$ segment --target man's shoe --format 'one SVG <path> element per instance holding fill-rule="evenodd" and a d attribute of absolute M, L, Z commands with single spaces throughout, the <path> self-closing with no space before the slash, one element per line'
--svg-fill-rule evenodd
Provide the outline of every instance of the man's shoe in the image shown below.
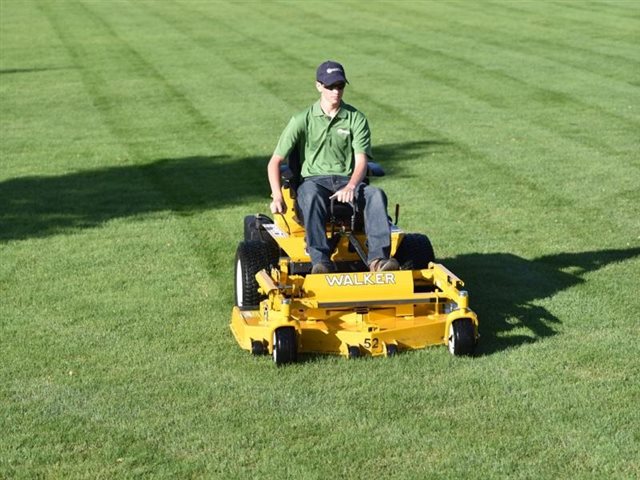
<path fill-rule="evenodd" d="M 322 263 L 318 263 L 313 265 L 311 272 L 313 274 L 326 274 L 332 272 L 333 270 L 330 265 Z"/>
<path fill-rule="evenodd" d="M 399 270 L 400 267 L 398 262 L 395 258 L 391 257 L 391 258 L 384 259 L 382 258 L 374 260 L 370 265 L 370 272 L 386 271 Z"/>

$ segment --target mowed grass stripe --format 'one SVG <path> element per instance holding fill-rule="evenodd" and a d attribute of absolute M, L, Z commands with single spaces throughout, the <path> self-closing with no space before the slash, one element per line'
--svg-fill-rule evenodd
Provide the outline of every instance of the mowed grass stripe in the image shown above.
<path fill-rule="evenodd" d="M 634 60 L 607 52 L 598 52 L 600 37 L 593 35 L 587 38 L 581 38 L 569 29 L 550 27 L 543 22 L 529 22 L 524 29 L 518 22 L 518 18 L 508 14 L 501 15 L 495 11 L 489 11 L 485 8 L 475 9 L 473 16 L 463 16 L 449 3 L 444 3 L 441 7 L 449 11 L 448 23 L 460 27 L 455 29 L 445 28 L 440 24 L 430 25 L 429 31 L 442 32 L 449 38 L 469 38 L 471 42 L 481 40 L 483 44 L 493 45 L 508 51 L 522 52 L 530 55 L 534 58 L 540 57 L 555 61 L 563 67 L 570 66 L 574 67 L 582 74 L 586 73 L 618 80 L 619 84 L 611 83 L 611 87 L 616 87 L 621 94 L 633 91 L 629 71 L 633 71 L 635 65 L 640 66 L 640 57 L 634 49 Z M 597 79 L 588 76 L 576 85 L 571 86 L 575 88 L 582 84 L 597 83 Z M 415 15 L 407 17 L 409 21 L 422 11 L 413 9 Z M 469 8 L 473 8 L 476 4 L 469 4 Z M 612 49 L 613 53 L 620 49 Z M 406 4 L 405 9 L 409 8 Z"/>
<path fill-rule="evenodd" d="M 602 189 L 590 193 L 581 204 L 581 208 L 601 210 L 601 217 L 613 220 L 615 224 L 614 231 L 628 231 L 628 238 L 632 238 L 639 212 L 632 198 L 637 202 L 637 166 L 634 159 L 638 147 L 638 141 L 629 143 L 629 139 L 637 138 L 634 132 L 636 128 L 616 129 L 614 125 L 603 124 L 596 115 L 595 121 L 590 117 L 582 118 L 582 113 L 579 109 L 574 115 L 578 118 L 573 122 L 566 122 L 571 129 L 575 129 L 577 135 L 598 138 L 610 138 L 610 144 L 615 146 L 615 155 L 598 155 L 603 159 L 596 164 L 592 163 L 590 168 L 583 162 L 587 157 L 576 153 L 573 161 L 575 172 L 568 170 L 566 175 L 559 175 L 552 181 L 556 182 L 563 177 L 575 179 L 579 175 L 583 180 L 570 184 L 575 185 L 580 196 L 582 182 L 588 182 L 590 177 L 599 176 L 603 181 Z M 623 85 L 611 81 L 596 85 L 588 92 L 579 92 L 583 98 L 591 99 L 602 98 L 601 103 L 606 102 L 618 103 L 627 114 L 637 119 L 637 111 L 631 106 L 638 102 L 634 99 L 638 97 L 638 89 L 630 86 L 622 89 Z M 616 204 L 615 215 L 611 215 L 603 206 Z M 566 118 L 566 110 L 562 109 L 558 114 L 557 118 Z M 581 91 L 582 82 L 570 86 L 575 90 Z M 632 66 L 628 66 L 626 78 L 630 78 Z M 576 72 L 574 76 L 583 80 L 585 75 Z M 602 128 L 593 129 L 592 125 L 600 122 Z M 611 229 L 607 228 L 607 237 L 611 238 Z M 527 43 L 518 42 L 519 49 Z M 558 173 L 556 167 L 549 172 Z"/>
<path fill-rule="evenodd" d="M 628 19 L 630 15 L 640 19 L 640 17 L 637 13 L 637 6 L 633 0 L 587 0 L 580 3 L 573 3 L 570 5 L 574 8 L 581 8 L 586 11 L 590 11 L 600 14 L 605 14 L 622 19 Z M 562 5 L 567 4 L 564 1 Z"/>
<path fill-rule="evenodd" d="M 550 27 L 543 22 L 530 22 L 524 30 L 514 16 L 482 8 L 474 10 L 474 17 L 457 16 L 454 9 L 449 20 L 460 27 L 455 30 L 455 36 L 463 37 L 470 28 L 473 32 L 472 39 L 481 39 L 483 43 L 496 46 L 508 50 L 512 49 L 538 57 L 547 58 L 555 61 L 564 66 L 568 65 L 584 72 L 617 80 L 621 83 L 617 87 L 622 92 L 630 87 L 631 78 L 628 73 L 635 63 L 640 67 L 640 59 L 634 50 L 634 60 L 616 55 L 619 48 L 606 52 L 599 51 L 600 38 L 593 35 L 587 38 L 580 38 L 568 29 L 554 28 Z M 431 25 L 430 30 L 444 31 L 440 25 Z M 451 30 L 447 28 L 448 35 L 452 35 Z M 448 2 L 446 8 L 452 8 Z M 470 9 L 476 4 L 469 4 Z M 496 35 L 498 31 L 503 35 Z"/>
<path fill-rule="evenodd" d="M 104 19 L 83 3 L 76 3 L 65 7 L 57 7 L 45 2 L 40 4 L 41 9 L 47 14 L 63 42 L 79 67 L 84 67 L 95 54 L 104 54 L 105 63 L 99 67 L 85 68 L 81 70 L 85 76 L 87 88 L 95 98 L 95 105 L 100 109 L 115 135 L 142 159 L 146 138 L 154 138 L 154 132 L 148 127 L 141 128 L 140 118 L 172 119 L 175 126 L 183 126 L 180 133 L 188 136 L 189 140 L 196 142 L 202 138 L 198 133 L 216 131 L 216 127 L 174 86 L 169 83 L 151 64 L 122 39 Z M 98 39 L 102 38 L 110 46 L 101 53 L 99 42 L 93 45 L 79 40 L 82 33 L 78 28 L 80 24 L 86 27 L 88 23 L 94 28 L 94 36 Z M 75 19 L 76 25 L 67 25 L 71 19 Z M 135 106 L 135 115 L 132 115 L 131 106 Z M 124 92 L 125 87 L 129 87 L 130 91 Z"/>
<path fill-rule="evenodd" d="M 629 15 L 623 23 L 618 19 L 608 19 L 603 15 L 587 12 L 583 15 L 576 15 L 575 11 L 567 10 L 565 6 L 555 5 L 543 2 L 489 2 L 498 12 L 503 11 L 512 18 L 514 22 L 523 17 L 534 22 L 540 22 L 560 31 L 570 30 L 576 38 L 581 37 L 582 41 L 588 42 L 597 37 L 601 46 L 615 55 L 625 58 L 630 61 L 637 59 L 637 50 L 634 42 L 637 35 L 637 29 L 634 23 L 628 21 Z"/>
<path fill-rule="evenodd" d="M 633 0 L 615 0 L 595 1 L 572 2 L 565 0 L 554 0 L 548 2 L 558 8 L 561 8 L 570 12 L 579 12 L 586 15 L 592 19 L 595 13 L 600 18 L 608 18 L 616 27 L 619 20 L 628 20 L 630 11 L 637 13 L 637 9 L 633 8 L 634 4 Z M 625 4 L 632 8 L 624 8 Z"/>
<path fill-rule="evenodd" d="M 536 33 L 532 40 L 550 39 L 561 42 L 564 48 L 581 50 L 584 44 L 594 43 L 597 48 L 594 54 L 599 60 L 604 59 L 638 62 L 638 53 L 634 46 L 635 29 L 633 17 L 628 15 L 622 20 L 630 34 L 621 39 L 617 35 L 620 30 L 620 21 L 616 21 L 616 29 L 606 28 L 600 23 L 601 15 L 593 11 L 590 16 L 597 25 L 584 29 L 571 13 L 567 18 L 561 21 L 549 10 L 550 2 L 467 2 L 463 0 L 455 0 L 439 6 L 445 10 L 454 9 L 470 13 L 470 15 L 459 15 L 451 21 L 484 27 L 497 32 L 507 31 Z M 412 4 L 410 8 L 416 8 L 418 5 Z"/>
<path fill-rule="evenodd" d="M 39 3 L 40 10 L 46 15 L 79 71 L 86 89 L 92 98 L 94 107 L 101 113 L 104 123 L 127 151 L 132 162 L 140 162 L 143 157 L 143 148 L 138 136 L 136 117 L 132 118 L 129 109 L 132 105 L 113 93 L 122 85 L 114 87 L 116 83 L 110 74 L 109 64 L 103 64 L 99 70 L 90 63 L 94 53 L 89 45 L 82 41 L 77 41 L 72 35 L 80 35 L 79 26 L 90 24 L 93 28 L 94 39 L 102 34 L 109 38 L 114 37 L 105 24 L 93 16 L 77 14 L 81 10 L 88 12 L 82 8 L 74 8 L 68 7 L 61 12 L 49 3 Z M 110 63 L 111 68 L 117 68 L 119 77 L 127 79 L 127 83 L 134 79 L 140 82 L 149 80 L 147 70 L 137 57 L 137 61 Z M 141 178 L 154 183 L 152 176 L 142 174 L 145 170 L 131 170 L 132 174 L 139 174 Z M 126 56 L 121 48 L 113 47 L 108 53 L 117 54 L 119 60 Z M 138 114 L 144 114 L 138 110 Z"/>
<path fill-rule="evenodd" d="M 280 119 L 271 111 L 272 106 L 282 108 L 292 104 L 291 96 L 286 94 L 272 78 L 271 72 L 267 69 L 256 76 L 255 65 L 251 68 L 248 62 L 250 58 L 245 55 L 240 55 L 228 46 L 232 45 L 240 51 L 254 47 L 258 44 L 255 38 L 240 33 L 233 23 L 224 21 L 225 15 L 212 14 L 211 9 L 201 4 L 190 2 L 177 6 L 164 3 L 148 2 L 140 4 L 145 7 L 147 14 L 158 18 L 163 24 L 163 28 L 169 28 L 174 30 L 197 46 L 199 52 L 205 53 L 209 56 L 213 55 L 229 69 L 229 76 L 235 80 L 234 84 L 219 83 L 215 77 L 211 79 L 212 87 L 224 91 L 233 96 L 240 96 L 247 103 L 254 101 L 265 107 L 266 120 Z M 280 68 L 291 70 L 293 77 L 299 69 L 300 58 L 288 57 Z M 262 117 L 251 121 L 259 128 Z M 229 3 L 219 6 L 225 9 L 234 8 Z M 180 15 L 176 15 L 176 9 L 180 10 Z M 217 7 L 213 12 L 220 13 Z M 242 79 L 243 83 L 238 83 L 238 79 Z"/>
<path fill-rule="evenodd" d="M 289 54 L 277 43 L 266 43 L 265 38 L 257 36 L 250 31 L 240 29 L 237 22 L 225 21 L 225 18 L 232 18 L 237 15 L 247 19 L 254 16 L 256 23 L 263 19 L 255 14 L 257 5 L 227 3 L 218 5 L 214 10 L 201 3 L 187 2 L 180 3 L 179 7 L 164 3 L 148 2 L 140 4 L 147 8 L 148 13 L 161 19 L 169 27 L 176 30 L 196 44 L 202 52 L 213 52 L 226 64 L 234 70 L 234 78 L 237 83 L 238 78 L 247 79 L 243 84 L 236 83 L 225 90 L 237 95 L 240 90 L 243 100 L 265 107 L 261 111 L 265 118 L 259 116 L 251 119 L 254 128 L 259 130 L 263 122 L 277 122 L 279 127 L 271 131 L 271 140 L 275 142 L 274 136 L 280 134 L 280 126 L 284 126 L 286 120 L 278 112 L 286 109 L 293 110 L 298 108 L 299 102 L 306 101 L 300 94 L 302 89 L 295 87 L 308 79 L 315 66 L 311 60 L 299 55 Z M 263 54 L 257 60 L 245 55 L 238 55 L 237 50 L 260 50 Z M 282 74 L 286 71 L 287 84 L 292 88 L 283 88 Z M 211 79 L 215 86 L 224 90 L 225 86 L 218 87 L 216 79 Z M 229 12 L 225 15 L 221 15 L 221 10 Z M 227 45 L 233 45 L 235 49 L 230 49 Z M 180 15 L 175 14 L 178 7 Z"/>
<path fill-rule="evenodd" d="M 98 163 L 95 158 L 109 143 L 117 143 L 109 135 L 82 84 L 78 68 L 72 62 L 48 20 L 33 2 L 24 2 L 19 9 L 5 7 L 0 19 L 1 24 L 0 57 L 3 67 L 0 85 L 2 113 L 0 117 L 2 148 L 3 152 L 1 178 L 24 177 L 31 175 L 47 175 L 64 173 Z M 33 31 L 27 32 L 23 27 L 26 22 L 33 22 Z M 122 158 L 126 155 L 123 149 L 114 153 L 114 157 Z M 49 160 L 43 165 L 42 158 Z"/>
<path fill-rule="evenodd" d="M 572 103 L 579 107 L 580 115 L 591 114 L 590 121 L 613 122 L 636 129 L 640 127 L 640 119 L 637 114 L 628 108 L 633 102 L 633 95 L 638 96 L 638 89 L 626 83 L 606 82 L 608 89 L 618 94 L 618 100 L 624 95 L 631 96 L 624 105 L 625 109 L 600 97 L 603 78 L 594 78 L 587 82 L 584 77 L 585 70 L 581 68 L 577 71 L 567 68 L 563 59 L 553 60 L 545 57 L 546 52 L 563 51 L 560 45 L 546 45 L 543 50 L 533 51 L 525 46 L 524 52 L 520 47 L 524 43 L 518 39 L 523 33 L 513 32 L 514 37 L 507 37 L 501 42 L 492 41 L 488 37 L 496 38 L 495 32 L 472 23 L 461 25 L 460 31 L 468 31 L 467 35 L 452 35 L 442 30 L 427 38 L 433 38 L 437 44 L 445 44 L 447 49 L 435 50 L 410 41 L 403 44 L 402 39 L 395 39 L 403 46 L 415 49 L 418 54 L 413 57 L 418 59 L 430 56 L 445 57 L 452 60 L 450 64 L 445 64 L 437 74 L 450 77 L 452 81 L 464 82 L 466 77 L 463 69 L 472 70 L 478 75 L 488 76 L 484 84 L 489 85 L 496 81 L 507 88 L 512 83 L 510 90 L 523 93 L 507 97 L 502 89 L 498 91 L 494 88 L 486 88 L 480 97 L 498 106 L 505 100 L 512 100 L 510 107 L 520 106 L 526 101 L 527 105 L 563 103 Z M 419 17 L 419 10 L 411 10 L 402 20 L 403 24 L 419 28 L 420 24 L 414 20 Z M 592 67 L 588 72 L 596 74 L 604 67 Z M 554 89 L 538 87 L 550 83 L 558 85 Z M 587 49 L 581 53 L 590 57 L 593 52 Z M 545 128 L 551 118 L 537 125 Z M 556 130 L 559 125 L 549 125 L 549 130 Z M 627 62 L 625 72 L 631 71 L 632 67 Z M 478 49 L 478 39 L 482 39 L 482 49 Z M 434 73 L 423 67 L 423 74 Z M 451 18 L 459 18 L 452 9 Z M 538 60 L 538 64 L 531 64 L 532 58 Z M 454 50 L 459 53 L 453 54 L 448 50 Z M 506 73 L 513 70 L 517 75 Z"/>

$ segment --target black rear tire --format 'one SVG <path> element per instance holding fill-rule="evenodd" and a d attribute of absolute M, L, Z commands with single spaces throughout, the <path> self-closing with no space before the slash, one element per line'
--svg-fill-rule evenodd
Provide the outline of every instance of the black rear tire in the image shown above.
<path fill-rule="evenodd" d="M 242 241 L 238 246 L 235 259 L 235 304 L 242 310 L 257 310 L 259 303 L 267 297 L 258 292 L 258 285 L 255 275 L 261 270 L 265 269 L 269 271 L 271 267 L 277 266 L 278 260 L 277 254 L 269 244 L 259 241 Z"/>
<path fill-rule="evenodd" d="M 277 243 L 264 227 L 264 225 L 274 224 L 273 220 L 264 214 L 248 215 L 244 219 L 244 241 L 260 241 L 269 245 L 272 250 L 273 248 L 273 254 L 279 256 L 280 250 Z"/>
<path fill-rule="evenodd" d="M 435 262 L 435 254 L 431 243 L 428 237 L 423 234 L 411 233 L 404 236 L 396 252 L 395 257 L 399 263 L 401 270 L 415 270 L 428 268 L 429 262 Z"/>
<path fill-rule="evenodd" d="M 260 214 L 250 215 L 244 217 L 244 241 L 255 240 L 266 242 L 272 240 L 271 236 L 269 234 L 262 226 L 266 224 L 274 224 L 273 220 L 265 215 Z"/>

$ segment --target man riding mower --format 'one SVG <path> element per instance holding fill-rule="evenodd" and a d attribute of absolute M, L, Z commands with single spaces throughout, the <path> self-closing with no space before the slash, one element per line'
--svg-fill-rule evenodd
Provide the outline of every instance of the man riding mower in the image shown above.
<path fill-rule="evenodd" d="M 334 62 L 325 62 L 318 67 L 316 87 L 322 96 L 317 103 L 292 118 L 280 139 L 268 167 L 273 200 L 270 207 L 275 219 L 260 215 L 245 217 L 245 240 L 238 246 L 235 269 L 235 306 L 232 314 L 231 329 L 240 346 L 256 354 L 271 353 L 276 364 L 294 362 L 300 353 L 333 353 L 350 357 L 387 355 L 437 344 L 447 344 L 454 355 L 471 354 L 478 340 L 478 322 L 476 314 L 468 308 L 468 297 L 461 281 L 443 266 L 435 263 L 432 247 L 426 235 L 405 233 L 389 221 L 386 210 L 386 197 L 382 191 L 368 185 L 368 177 L 384 174 L 378 166 L 370 162 L 370 134 L 366 118 L 357 110 L 341 101 L 346 82 L 343 66 Z M 282 168 L 285 158 L 289 165 Z"/>
<path fill-rule="evenodd" d="M 231 329 L 239 345 L 257 355 L 270 353 L 277 365 L 296 361 L 299 353 L 339 354 L 351 358 L 362 356 L 394 355 L 400 351 L 417 349 L 432 345 L 446 344 L 453 355 L 472 355 L 478 338 L 478 318 L 469 308 L 467 291 L 462 290 L 463 282 L 441 264 L 434 263 L 434 252 L 426 235 L 404 232 L 393 224 L 391 230 L 391 251 L 399 266 L 400 270 L 371 272 L 366 263 L 366 236 L 362 228 L 362 215 L 357 209 L 334 201 L 325 232 L 332 250 L 331 259 L 336 272 L 311 274 L 312 262 L 306 250 L 305 229 L 296 214 L 295 177 L 287 167 L 283 175 L 283 194 L 287 207 L 286 212 L 275 216 L 273 220 L 263 215 L 249 215 L 244 220 L 244 240 L 238 245 L 235 262 L 235 305 L 232 312 Z M 381 175 L 381 169 L 371 164 L 370 174 Z"/>

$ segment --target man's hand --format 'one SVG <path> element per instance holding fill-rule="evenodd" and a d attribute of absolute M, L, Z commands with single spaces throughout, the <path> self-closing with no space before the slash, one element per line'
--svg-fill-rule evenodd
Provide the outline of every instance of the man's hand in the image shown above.
<path fill-rule="evenodd" d="M 269 181 L 272 193 L 272 201 L 270 205 L 270 209 L 273 214 L 283 214 L 286 212 L 287 208 L 281 192 L 280 171 L 280 165 L 285 159 L 285 158 L 274 153 L 270 160 L 267 168 Z"/>
<path fill-rule="evenodd" d="M 339 190 L 329 197 L 331 199 L 336 198 L 339 202 L 346 203 L 353 203 L 355 196 L 355 188 L 348 185 L 343 188 Z"/>
<path fill-rule="evenodd" d="M 282 214 L 286 213 L 287 208 L 285 203 L 284 200 L 281 195 L 279 196 L 274 196 L 272 201 L 270 204 L 270 209 L 273 215 L 274 214 Z"/>

